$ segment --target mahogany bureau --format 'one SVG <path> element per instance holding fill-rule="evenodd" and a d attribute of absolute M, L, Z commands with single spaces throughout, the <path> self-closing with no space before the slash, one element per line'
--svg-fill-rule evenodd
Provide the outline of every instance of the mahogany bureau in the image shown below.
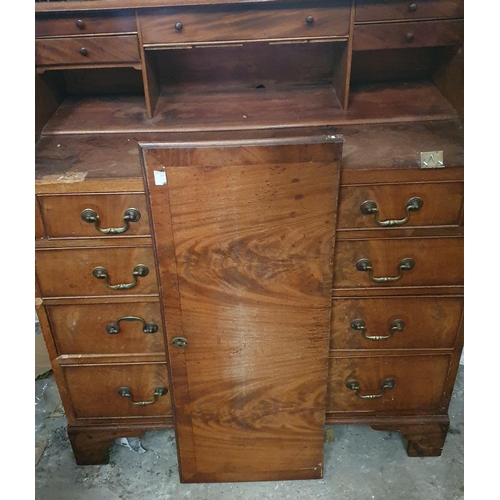
<path fill-rule="evenodd" d="M 322 478 L 324 425 L 365 424 L 379 430 L 400 430 L 410 456 L 440 456 L 449 427 L 448 408 L 463 345 L 463 0 L 282 0 L 249 2 L 234 0 L 36 0 L 36 181 L 36 308 L 67 418 L 69 436 L 78 465 L 105 463 L 114 439 L 160 429 L 175 428 L 181 482 L 251 481 Z"/>

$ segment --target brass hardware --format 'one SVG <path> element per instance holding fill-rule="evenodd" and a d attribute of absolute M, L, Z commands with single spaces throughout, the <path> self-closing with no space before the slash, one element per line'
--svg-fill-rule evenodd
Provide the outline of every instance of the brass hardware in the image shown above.
<path fill-rule="evenodd" d="M 417 4 L 413 3 L 409 5 L 409 11 L 411 12 L 415 12 L 417 9 Z"/>
<path fill-rule="evenodd" d="M 168 390 L 166 387 L 159 387 L 155 388 L 153 396 L 153 400 L 147 401 L 133 401 L 132 396 L 130 389 L 127 387 L 120 387 L 118 390 L 118 394 L 123 397 L 127 397 L 130 398 L 130 402 L 134 405 L 140 406 L 144 406 L 152 404 L 157 401 L 158 397 L 162 396 L 167 394 Z"/>
<path fill-rule="evenodd" d="M 84 27 L 84 22 L 82 20 L 78 20 L 75 22 L 76 26 L 80 29 L 83 29 Z"/>
<path fill-rule="evenodd" d="M 395 332 L 402 331 L 406 325 L 403 320 L 397 319 L 391 322 L 389 326 L 389 335 L 381 336 L 367 335 L 367 331 L 365 322 L 360 319 L 356 319 L 351 322 L 351 329 L 362 332 L 363 337 L 369 340 L 383 340 L 391 338 Z"/>
<path fill-rule="evenodd" d="M 99 215 L 94 210 L 90 209 L 84 209 L 81 214 L 82 220 L 88 223 L 93 223 L 95 227 L 100 233 L 105 234 L 120 234 L 128 230 L 130 222 L 136 222 L 140 220 L 141 216 L 140 212 L 134 208 L 130 208 L 125 211 L 123 218 L 124 226 L 120 228 L 108 228 L 104 229 L 99 227 Z"/>
<path fill-rule="evenodd" d="M 412 42 L 414 39 L 414 34 L 410 32 L 409 32 L 404 36 L 406 37 L 406 41 L 408 42 Z"/>
<path fill-rule="evenodd" d="M 187 347 L 188 343 L 187 339 L 186 339 L 183 337 L 174 337 L 171 342 L 173 346 L 179 348 L 183 348 Z"/>
<path fill-rule="evenodd" d="M 397 281 L 402 278 L 403 272 L 414 268 L 415 264 L 413 260 L 409 258 L 404 258 L 398 265 L 398 275 L 394 277 L 373 277 L 373 268 L 371 262 L 367 259 L 360 259 L 356 264 L 356 269 L 359 271 L 363 271 L 368 272 L 370 280 L 376 283 L 381 283 L 392 282 Z"/>
<path fill-rule="evenodd" d="M 392 227 L 405 224 L 409 220 L 410 212 L 415 212 L 420 210 L 423 206 L 423 202 L 419 197 L 414 197 L 409 199 L 406 205 L 406 216 L 402 219 L 391 219 L 383 221 L 379 221 L 379 211 L 376 203 L 372 200 L 368 200 L 362 203 L 360 210 L 363 215 L 374 215 L 374 220 L 377 225 L 383 227 Z"/>
<path fill-rule="evenodd" d="M 86 48 L 84 47 L 83 46 L 80 50 L 81 55 L 86 56 L 88 55 L 88 52 Z"/>
<path fill-rule="evenodd" d="M 149 269 L 145 265 L 139 264 L 134 269 L 133 274 L 133 283 L 124 284 L 110 285 L 108 282 L 108 271 L 104 268 L 99 266 L 93 269 L 92 273 L 95 278 L 99 279 L 103 279 L 107 288 L 115 290 L 132 289 L 137 283 L 137 277 L 146 277 L 149 273 Z"/>
<path fill-rule="evenodd" d="M 427 169 L 432 168 L 444 168 L 443 155 L 443 151 L 433 151 L 429 152 L 420 152 L 420 165 L 422 169 L 427 168 Z"/>
<path fill-rule="evenodd" d="M 158 330 L 158 326 L 153 323 L 148 323 L 143 319 L 139 317 L 133 316 L 126 316 L 118 318 L 114 323 L 109 323 L 106 327 L 106 331 L 110 334 L 117 334 L 120 332 L 119 323 L 121 321 L 139 321 L 143 324 L 142 331 L 148 334 L 156 333 Z"/>
<path fill-rule="evenodd" d="M 313 24 L 314 20 L 313 16 L 310 15 L 306 17 L 306 21 L 309 25 Z"/>
<path fill-rule="evenodd" d="M 176 22 L 174 26 L 177 31 L 181 31 L 183 28 L 183 24 L 180 22 Z"/>
<path fill-rule="evenodd" d="M 373 399 L 378 398 L 384 395 L 386 389 L 390 389 L 394 388 L 396 383 L 394 379 L 385 379 L 381 385 L 381 393 L 377 394 L 365 395 L 360 395 L 360 386 L 358 380 L 350 380 L 346 383 L 346 387 L 350 390 L 356 391 L 356 396 L 362 399 Z"/>

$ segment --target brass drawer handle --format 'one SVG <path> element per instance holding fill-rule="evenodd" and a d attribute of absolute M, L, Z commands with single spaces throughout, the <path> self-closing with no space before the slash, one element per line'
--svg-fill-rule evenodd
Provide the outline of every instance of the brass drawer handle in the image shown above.
<path fill-rule="evenodd" d="M 350 380 L 346 383 L 346 387 L 350 390 L 356 391 L 356 396 L 362 399 L 373 399 L 382 397 L 387 389 L 391 389 L 394 388 L 396 383 L 394 379 L 385 379 L 381 385 L 381 393 L 377 394 L 365 395 L 360 395 L 360 386 L 358 380 Z"/>
<path fill-rule="evenodd" d="M 155 388 L 153 396 L 153 400 L 147 401 L 134 401 L 130 389 L 127 387 L 120 387 L 118 390 L 118 394 L 123 397 L 127 397 L 130 398 L 130 402 L 134 405 L 140 406 L 144 406 L 152 404 L 156 402 L 159 397 L 167 394 L 168 390 L 166 387 L 159 387 Z"/>
<path fill-rule="evenodd" d="M 407 271 L 413 269 L 416 263 L 410 258 L 404 258 L 398 265 L 398 275 L 393 277 L 374 277 L 372 263 L 367 259 L 360 259 L 356 264 L 356 270 L 361 271 L 368 272 L 370 280 L 376 283 L 382 283 L 398 281 L 403 275 L 403 271 Z"/>
<path fill-rule="evenodd" d="M 367 331 L 365 322 L 361 319 L 356 319 L 351 322 L 351 329 L 362 332 L 362 336 L 367 339 L 376 341 L 381 340 L 385 340 L 391 338 L 395 332 L 402 331 L 405 326 L 404 320 L 397 319 L 391 322 L 389 326 L 389 335 L 382 336 L 374 335 L 367 335 Z"/>
<path fill-rule="evenodd" d="M 410 216 L 410 212 L 415 212 L 420 210 L 423 206 L 423 202 L 419 197 L 414 197 L 407 201 L 406 208 L 406 216 L 402 219 L 391 219 L 383 221 L 379 221 L 379 213 L 377 205 L 374 201 L 368 200 L 362 203 L 360 210 L 363 215 L 374 215 L 374 220 L 377 225 L 381 227 L 392 227 L 402 225 L 408 221 Z"/>
<path fill-rule="evenodd" d="M 95 227 L 100 233 L 107 234 L 119 234 L 124 232 L 128 230 L 130 222 L 136 222 L 140 220 L 141 216 L 140 212 L 134 208 L 130 208 L 125 211 L 123 218 L 124 226 L 120 228 L 106 228 L 104 229 L 99 227 L 99 215 L 94 210 L 90 209 L 84 209 L 81 214 L 82 221 L 89 223 L 93 223 Z"/>
<path fill-rule="evenodd" d="M 115 290 L 132 289 L 137 283 L 137 277 L 146 277 L 149 273 L 149 269 L 145 265 L 139 264 L 134 268 L 133 275 L 133 283 L 124 284 L 110 285 L 108 281 L 108 271 L 104 268 L 99 266 L 93 269 L 92 273 L 95 278 L 99 279 L 103 279 L 107 288 Z"/>
<path fill-rule="evenodd" d="M 124 316 L 119 318 L 113 323 L 108 324 L 106 327 L 106 331 L 110 334 L 117 334 L 120 332 L 119 321 L 139 321 L 143 324 L 142 331 L 148 334 L 156 333 L 158 330 L 158 326 L 153 323 L 148 323 L 140 317 L 132 316 Z"/>

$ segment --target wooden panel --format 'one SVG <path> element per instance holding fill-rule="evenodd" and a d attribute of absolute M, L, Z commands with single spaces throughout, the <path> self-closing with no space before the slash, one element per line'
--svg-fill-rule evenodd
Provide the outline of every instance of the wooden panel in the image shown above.
<path fill-rule="evenodd" d="M 36 270 L 40 285 L 42 297 L 121 295 L 152 294 L 158 293 L 154 260 L 152 248 L 142 247 L 86 248 L 77 248 L 44 250 L 40 249 L 36 251 Z M 147 266 L 150 272 L 147 276 L 137 278 L 137 285 L 130 289 L 114 290 L 107 288 L 103 279 L 98 279 L 93 276 L 92 272 L 95 267 L 104 267 L 108 272 L 110 286 L 133 283 L 133 272 L 135 267 L 140 264 Z"/>
<path fill-rule="evenodd" d="M 45 230 L 38 200 L 39 199 L 35 198 L 35 239 L 37 240 L 42 239 L 46 237 Z"/>
<path fill-rule="evenodd" d="M 425 47 L 456 45 L 463 43 L 464 33 L 464 25 L 462 20 L 448 20 L 446 21 L 430 21 L 359 25 L 355 26 L 354 31 L 353 50 L 372 50 Z"/>
<path fill-rule="evenodd" d="M 85 65 L 90 64 L 113 63 L 140 62 L 140 60 L 137 36 L 133 35 L 119 36 L 82 37 L 64 38 L 39 39 L 35 41 L 36 64 L 40 66 L 80 64 Z M 85 49 L 85 55 L 81 52 Z"/>
<path fill-rule="evenodd" d="M 127 194 L 80 195 L 62 196 L 39 196 L 42 211 L 47 230 L 48 236 L 52 238 L 85 237 L 94 237 L 115 238 L 121 236 L 150 235 L 149 218 L 146 203 L 145 194 L 129 193 Z M 119 229 L 125 228 L 124 216 L 126 211 L 132 207 L 140 212 L 140 219 L 136 222 L 128 222 L 128 229 L 122 233 L 116 234 L 103 234 L 95 227 L 94 223 L 85 222 L 81 217 L 81 213 L 86 209 L 94 210 L 99 216 L 98 227 L 103 230 L 112 228 Z"/>
<path fill-rule="evenodd" d="M 453 348 L 463 312 L 463 297 L 423 297 L 369 298 L 358 299 L 354 298 L 337 298 L 332 301 L 332 329 L 330 346 L 331 350 L 348 349 L 397 349 L 420 348 Z M 386 339 L 368 339 L 363 336 L 363 332 L 352 328 L 351 323 L 355 320 L 362 320 L 365 325 L 365 336 L 391 336 L 391 325 L 393 321 L 400 320 L 405 323 L 401 331 L 395 331 L 391 337 Z"/>
<path fill-rule="evenodd" d="M 334 260 L 334 288 L 387 288 L 413 286 L 419 286 L 462 285 L 464 277 L 464 251 L 462 238 L 401 238 L 399 239 L 373 239 L 341 241 L 337 242 Z M 386 283 L 375 283 L 369 279 L 368 272 L 356 270 L 356 263 L 361 259 L 367 259 L 372 263 L 374 277 L 396 277 L 398 273 L 398 266 L 401 261 L 409 257 L 415 262 L 415 266 L 412 270 L 404 271 L 400 280 Z"/>
<path fill-rule="evenodd" d="M 402 220 L 407 216 L 406 207 L 410 199 L 417 197 L 424 203 L 419 211 L 411 211 L 408 222 L 394 227 L 453 226 L 461 225 L 461 215 L 463 203 L 464 190 L 463 183 L 412 184 L 380 185 L 376 186 L 370 185 L 350 187 L 344 185 L 339 192 L 338 223 L 337 229 L 361 229 L 368 228 L 381 229 L 376 223 L 374 214 L 364 215 L 360 209 L 364 201 L 374 201 L 377 206 L 379 221 L 396 220 Z"/>
<path fill-rule="evenodd" d="M 185 349 L 169 347 L 169 355 L 177 419 L 176 427 L 182 482 L 317 478 L 322 474 L 324 412 L 330 308 L 331 257 L 334 232 L 339 163 L 281 163 L 247 165 L 239 159 L 248 155 L 247 146 L 235 147 L 232 164 L 221 166 L 171 166 L 157 149 L 145 150 L 145 163 L 159 263 L 168 340 L 180 334 L 190 342 Z M 335 160 L 340 143 L 325 143 L 324 147 Z M 166 174 L 167 184 L 155 185 L 153 172 Z M 291 148 L 300 149 L 300 143 Z"/>
<path fill-rule="evenodd" d="M 341 0 L 334 5 L 327 5 L 316 2 L 305 6 L 295 4 L 279 6 L 271 5 L 258 5 L 199 7 L 193 8 L 186 7 L 151 10 L 140 14 L 140 21 L 145 45 L 152 44 L 244 40 L 279 38 L 295 38 L 337 36 L 346 37 L 349 30 L 350 0 Z M 309 15 L 314 19 L 310 22 L 305 21 Z M 181 23 L 181 29 L 176 29 L 176 23 Z"/>
<path fill-rule="evenodd" d="M 464 16 L 464 0 L 422 0 L 418 1 L 398 0 L 388 2 L 383 0 L 357 0 L 355 12 L 355 22 L 365 22 L 395 20 L 425 19 L 434 18 L 459 18 Z"/>
<path fill-rule="evenodd" d="M 63 371 L 68 389 L 72 407 L 76 418 L 131 417 L 154 416 L 163 416 L 171 414 L 172 410 L 166 364 L 152 364 L 114 365 L 110 364 L 95 366 L 78 366 L 64 367 Z M 167 387 L 167 394 L 159 397 L 154 403 L 142 406 L 131 402 L 152 401 L 156 387 Z M 132 398 L 120 396 L 117 390 L 122 387 L 130 388 Z"/>
<path fill-rule="evenodd" d="M 84 354 L 113 354 L 160 353 L 164 352 L 162 320 L 158 302 L 136 302 L 135 303 L 93 304 L 81 304 L 46 306 L 47 313 L 51 323 L 53 335 L 55 340 L 59 355 Z M 138 320 L 117 320 L 125 317 L 133 317 L 140 318 L 147 324 L 151 323 L 157 326 L 157 332 L 147 333 L 143 332 L 144 324 Z M 107 329 L 111 325 L 119 329 L 117 333 L 109 333 Z M 110 328 L 111 332 L 116 330 Z"/>
<path fill-rule="evenodd" d="M 86 34 L 109 33 L 137 32 L 134 13 L 127 11 L 116 11 L 108 13 L 78 12 L 66 14 L 48 15 L 38 15 L 35 20 L 35 37 L 48 37 L 66 35 L 81 35 Z"/>
<path fill-rule="evenodd" d="M 361 412 L 365 415 L 374 414 L 380 415 L 385 412 L 424 411 L 438 411 L 444 393 L 451 356 L 445 355 L 437 356 L 421 355 L 423 356 L 377 356 L 358 358 L 354 357 L 346 358 L 330 358 L 330 364 L 327 412 Z M 391 389 L 387 389 L 383 396 L 371 399 L 362 399 L 356 396 L 356 391 L 346 388 L 346 382 L 353 380 L 359 381 L 360 395 L 377 395 L 381 393 L 382 381 L 392 378 L 395 382 L 395 386 Z"/>

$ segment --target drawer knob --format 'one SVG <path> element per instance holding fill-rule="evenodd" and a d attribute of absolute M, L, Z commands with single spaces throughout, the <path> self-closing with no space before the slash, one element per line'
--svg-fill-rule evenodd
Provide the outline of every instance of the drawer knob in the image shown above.
<path fill-rule="evenodd" d="M 395 387 L 396 383 L 394 379 L 389 379 L 384 380 L 381 385 L 381 392 L 378 394 L 362 395 L 359 382 L 356 380 L 350 380 L 346 383 L 346 387 L 350 390 L 356 391 L 356 396 L 362 399 L 373 399 L 382 397 L 387 389 L 391 389 Z"/>
<path fill-rule="evenodd" d="M 180 22 L 176 22 L 174 26 L 177 31 L 181 31 L 183 28 L 183 24 Z"/>
<path fill-rule="evenodd" d="M 374 215 L 374 221 L 378 226 L 383 227 L 392 227 L 402 225 L 408 221 L 410 217 L 410 212 L 416 212 L 420 210 L 423 206 L 423 202 L 419 197 L 414 197 L 407 201 L 406 208 L 406 216 L 401 219 L 391 219 L 383 221 L 379 221 L 379 211 L 376 203 L 372 200 L 368 200 L 362 203 L 360 207 L 360 210 L 363 215 Z"/>
<path fill-rule="evenodd" d="M 84 27 L 84 22 L 82 20 L 78 20 L 75 22 L 76 26 L 80 29 L 83 29 Z"/>
<path fill-rule="evenodd" d="M 105 234 L 120 234 L 128 230 L 130 222 L 135 222 L 139 221 L 141 217 L 141 213 L 134 208 L 130 208 L 125 211 L 123 218 L 124 226 L 119 228 L 99 228 L 99 217 L 98 213 L 91 209 L 84 209 L 81 214 L 82 221 L 89 223 L 93 223 L 95 227 L 100 233 Z"/>
<path fill-rule="evenodd" d="M 106 331 L 110 334 L 117 334 L 120 332 L 119 321 L 137 321 L 141 322 L 143 326 L 142 329 L 143 332 L 149 334 L 156 333 L 158 330 L 158 326 L 154 323 L 148 323 L 140 317 L 132 316 L 124 316 L 119 318 L 113 323 L 108 324 L 106 327 Z"/>
<path fill-rule="evenodd" d="M 409 5 L 409 11 L 411 12 L 415 12 L 417 9 L 417 4 L 415 3 L 413 3 Z"/>
<path fill-rule="evenodd" d="M 88 55 L 88 52 L 86 48 L 84 47 L 83 46 L 80 50 L 81 55 L 86 56 Z"/>
<path fill-rule="evenodd" d="M 356 319 L 351 322 L 351 328 L 357 331 L 361 331 L 364 338 L 376 341 L 381 340 L 385 340 L 391 338 L 395 332 L 402 331 L 405 326 L 404 320 L 397 319 L 391 322 L 389 326 L 389 335 L 367 335 L 367 330 L 365 321 L 361 319 Z"/>
<path fill-rule="evenodd" d="M 173 346 L 179 348 L 183 348 L 187 347 L 188 343 L 187 339 L 186 339 L 183 337 L 174 337 L 171 342 Z"/>
<path fill-rule="evenodd" d="M 120 387 L 118 390 L 118 394 L 122 397 L 127 397 L 133 405 L 144 406 L 152 404 L 156 402 L 159 397 L 167 394 L 168 390 L 166 387 L 159 387 L 155 388 L 153 395 L 153 399 L 148 401 L 134 401 L 131 391 L 128 387 Z"/>
<path fill-rule="evenodd" d="M 314 23 L 314 19 L 313 16 L 310 15 L 306 17 L 306 23 L 310 25 Z"/>
<path fill-rule="evenodd" d="M 405 38 L 406 36 L 406 41 L 409 43 L 413 42 L 414 38 L 414 34 L 410 32 L 408 32 L 407 34 L 406 32 Z"/>
<path fill-rule="evenodd" d="M 376 283 L 384 283 L 397 281 L 402 278 L 404 271 L 408 271 L 414 268 L 415 263 L 412 259 L 408 258 L 403 259 L 398 265 L 398 275 L 393 277 L 374 277 L 372 263 L 367 259 L 362 258 L 356 264 L 356 270 L 364 272 L 368 272 L 370 280 Z"/>
<path fill-rule="evenodd" d="M 104 280 L 106 287 L 113 290 L 121 290 L 130 289 L 136 286 L 138 277 L 146 277 L 149 273 L 149 269 L 145 265 L 139 264 L 134 268 L 133 275 L 133 282 L 125 284 L 110 285 L 108 281 L 109 277 L 108 272 L 105 268 L 99 266 L 93 269 L 92 273 L 95 278 Z"/>

